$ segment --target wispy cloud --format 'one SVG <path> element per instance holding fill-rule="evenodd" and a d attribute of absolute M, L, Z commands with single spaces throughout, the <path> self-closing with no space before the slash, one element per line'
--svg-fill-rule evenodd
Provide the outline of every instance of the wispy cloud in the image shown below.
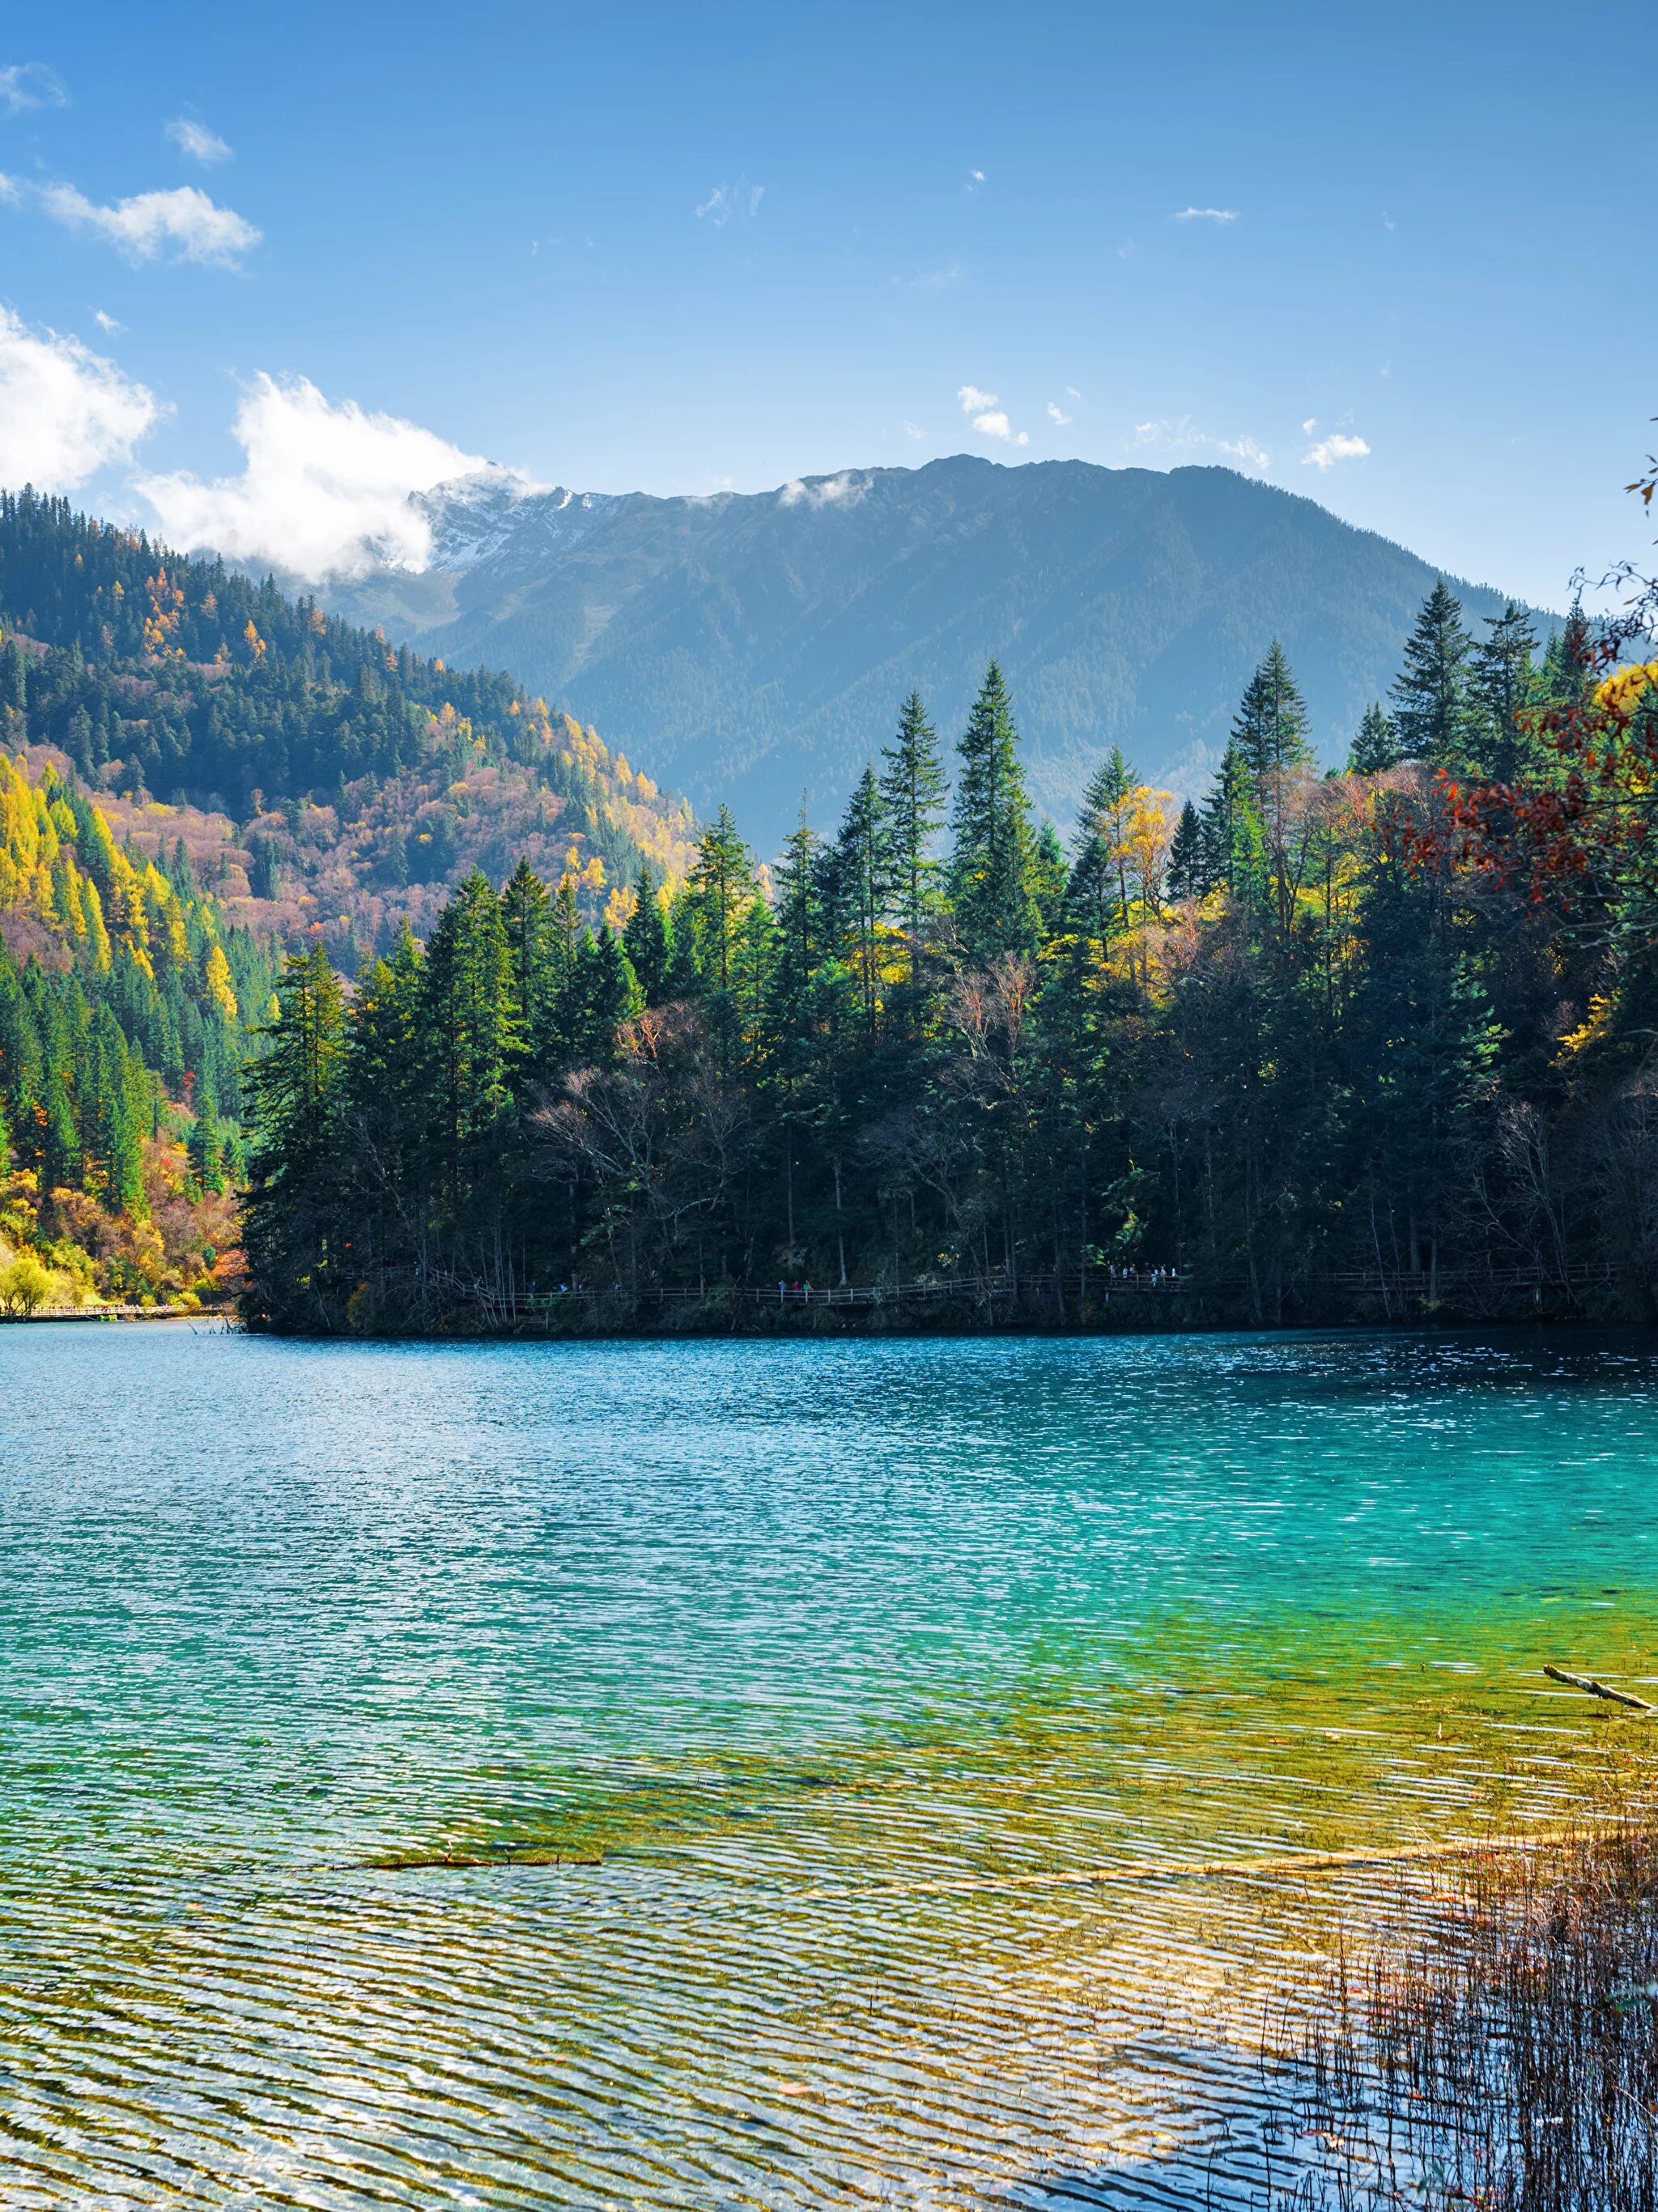
<path fill-rule="evenodd" d="M 204 482 L 185 472 L 140 477 L 135 487 L 154 508 L 167 541 L 186 551 L 208 547 L 236 559 L 276 564 L 312 579 L 358 574 L 381 564 L 422 570 L 431 557 L 430 516 L 414 495 L 488 469 L 488 464 L 413 422 L 328 399 L 310 380 L 259 374 L 242 393 L 233 430 L 246 457 L 240 475 Z"/>
<path fill-rule="evenodd" d="M 1057 403 L 1050 400 L 1047 404 L 1046 411 L 1049 418 L 1056 426 L 1066 427 L 1071 424 L 1073 418 L 1060 408 Z"/>
<path fill-rule="evenodd" d="M 764 185 L 751 185 L 742 178 L 735 184 L 720 184 L 713 188 L 706 200 L 695 207 L 697 218 L 708 220 L 714 228 L 722 228 L 733 220 L 750 220 L 757 214 L 765 190 Z"/>
<path fill-rule="evenodd" d="M 1341 460 L 1368 457 L 1371 450 L 1363 438 L 1336 433 L 1327 436 L 1303 456 L 1303 465 L 1315 465 L 1322 474 Z"/>
<path fill-rule="evenodd" d="M 959 289 L 965 278 L 966 271 L 960 263 L 953 261 L 948 264 L 908 277 L 894 277 L 893 282 L 901 288 L 925 293 L 936 293 Z"/>
<path fill-rule="evenodd" d="M 108 241 L 135 264 L 164 258 L 227 267 L 236 266 L 241 255 L 260 243 L 263 233 L 235 211 L 218 205 L 197 187 L 187 186 L 140 194 L 106 206 L 94 203 L 73 185 L 58 185 L 43 188 L 39 198 L 49 213 L 64 225 L 91 230 Z"/>
<path fill-rule="evenodd" d="M 982 170 L 975 168 L 969 172 L 964 188 L 969 193 L 975 193 L 982 189 L 987 180 L 986 174 Z"/>
<path fill-rule="evenodd" d="M 926 434 L 923 428 L 911 421 L 905 419 L 902 427 L 906 436 L 914 441 L 920 441 L 926 438 Z"/>
<path fill-rule="evenodd" d="M 0 482 L 15 487 L 31 482 L 42 491 L 73 491 L 104 466 L 125 461 L 162 412 L 152 392 L 71 336 L 31 329 L 5 307 L 0 307 Z"/>
<path fill-rule="evenodd" d="M 1177 456 L 1209 453 L 1225 455 L 1246 470 L 1264 475 L 1270 467 L 1270 454 L 1248 434 L 1230 440 L 1217 437 L 1197 428 L 1189 416 L 1150 420 L 1136 426 L 1133 439 L 1126 442 L 1126 451 L 1154 450 Z"/>
<path fill-rule="evenodd" d="M 779 494 L 780 504 L 788 507 L 801 505 L 820 507 L 837 505 L 848 507 L 856 504 L 869 489 L 869 477 L 844 471 L 835 477 L 811 481 L 794 480 L 782 486 Z"/>
<path fill-rule="evenodd" d="M 1211 207 L 1189 206 L 1175 214 L 1174 220 L 1181 222 L 1207 222 L 1224 226 L 1231 224 L 1238 219 L 1236 210 Z"/>
<path fill-rule="evenodd" d="M 94 311 L 94 319 L 106 334 L 113 335 L 121 331 L 125 326 L 105 311 L 100 309 Z"/>
<path fill-rule="evenodd" d="M 179 117 L 169 120 L 165 126 L 166 136 L 188 157 L 207 166 L 213 166 L 232 159 L 232 149 L 223 138 L 200 122 L 188 118 Z"/>
<path fill-rule="evenodd" d="M 64 107 L 70 104 L 67 90 L 55 72 L 44 64 L 27 62 L 0 67 L 0 107 L 9 117 L 39 109 Z"/>
<path fill-rule="evenodd" d="M 973 428 L 982 435 L 1018 447 L 1029 445 L 1029 433 L 1014 430 L 1006 412 L 1002 409 L 997 395 L 966 383 L 957 391 L 957 399 L 963 411 L 971 418 Z"/>

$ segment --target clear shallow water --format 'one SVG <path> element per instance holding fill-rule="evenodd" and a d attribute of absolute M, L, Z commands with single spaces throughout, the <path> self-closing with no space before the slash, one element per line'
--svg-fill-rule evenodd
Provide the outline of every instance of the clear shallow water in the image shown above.
<path fill-rule="evenodd" d="M 0 1334 L 0 2201 L 31 2205 L 592 2206 L 1204 2203 L 1254 2181 L 1252 2054 L 1263 1986 L 1377 1893 L 1373 1873 L 1286 1873 L 1272 1858 L 1558 1820 L 1640 1743 L 1639 1729 L 1549 1687 L 1545 1660 L 1637 1678 L 1658 1672 L 1658 1541 L 1651 1516 L 1658 1364 L 1633 1339 L 1297 1337 L 769 1346 L 337 1347 L 143 1329 L 38 1326 Z"/>

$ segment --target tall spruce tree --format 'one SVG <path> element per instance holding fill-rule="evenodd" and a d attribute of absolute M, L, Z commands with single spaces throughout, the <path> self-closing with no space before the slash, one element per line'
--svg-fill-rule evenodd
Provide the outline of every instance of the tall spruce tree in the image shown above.
<path fill-rule="evenodd" d="M 1373 775 L 1398 765 L 1405 757 L 1394 721 L 1380 702 L 1372 702 L 1367 706 L 1349 750 L 1347 768 L 1350 774 Z"/>
<path fill-rule="evenodd" d="M 440 1187 L 458 1214 L 466 1212 L 498 1168 L 513 1102 L 512 1072 L 523 1046 L 516 1011 L 511 956 L 500 903 L 482 872 L 475 869 L 459 886 L 432 933 L 424 964 L 424 1026 L 432 1052 L 432 1128 Z"/>
<path fill-rule="evenodd" d="M 1314 757 L 1309 738 L 1308 711 L 1280 644 L 1275 638 L 1248 685 L 1233 725 L 1232 740 L 1248 772 L 1260 787 L 1270 778 L 1310 768 Z"/>
<path fill-rule="evenodd" d="M 917 988 L 926 945 L 942 905 L 941 868 L 933 851 L 943 819 L 947 783 L 936 732 L 928 720 L 919 692 L 912 691 L 902 708 L 895 742 L 882 750 L 884 765 L 880 788 L 885 817 L 888 860 L 894 918 L 906 939 L 910 989 Z"/>
<path fill-rule="evenodd" d="M 1485 742 L 1479 766 L 1495 781 L 1512 783 L 1520 771 L 1526 746 L 1521 717 L 1531 699 L 1534 684 L 1533 658 L 1539 641 L 1524 611 L 1510 599 L 1500 617 L 1486 617 L 1488 636 L 1474 644 L 1473 687 L 1483 711 Z"/>
<path fill-rule="evenodd" d="M 881 993 L 881 930 L 890 870 L 884 804 L 872 767 L 867 765 L 848 802 L 836 842 L 835 870 L 844 939 L 839 951 L 856 979 L 865 1030 L 876 1027 Z"/>
<path fill-rule="evenodd" d="M 1464 768 L 1478 738 L 1477 708 L 1470 696 L 1469 669 L 1473 642 L 1463 623 L 1461 606 L 1441 578 L 1425 601 L 1405 649 L 1404 666 L 1393 688 L 1394 718 L 1403 757 L 1455 771 Z"/>
<path fill-rule="evenodd" d="M 1169 896 L 1177 901 L 1204 898 L 1213 885 L 1208 863 L 1208 844 L 1198 811 L 1189 798 L 1183 803 L 1170 843 L 1166 879 Z"/>
<path fill-rule="evenodd" d="M 1042 924 L 1032 879 L 1033 848 L 1029 805 L 1018 752 L 1018 733 L 999 666 L 991 662 L 957 750 L 960 765 L 954 811 L 951 888 L 957 929 L 967 957 L 978 963 L 1003 952 L 1035 950 Z"/>
<path fill-rule="evenodd" d="M 644 1004 L 653 1006 L 665 1003 L 670 993 L 671 950 L 666 918 L 659 883 L 648 863 L 641 863 L 634 884 L 635 905 L 623 933 L 623 947 L 635 974 Z"/>

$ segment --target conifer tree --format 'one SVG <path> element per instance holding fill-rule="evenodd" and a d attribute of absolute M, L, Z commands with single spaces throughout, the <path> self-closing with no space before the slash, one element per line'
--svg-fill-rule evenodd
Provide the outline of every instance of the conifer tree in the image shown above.
<path fill-rule="evenodd" d="M 977 963 L 1004 951 L 1034 950 L 1040 933 L 1040 917 L 1032 882 L 1032 847 L 1029 804 L 1017 753 L 1018 735 L 1001 672 L 992 661 L 957 750 L 961 766 L 957 785 L 950 884 L 957 926 L 967 957 Z"/>
<path fill-rule="evenodd" d="M 1189 798 L 1183 803 L 1170 845 L 1167 872 L 1169 895 L 1176 901 L 1203 898 L 1213 886 L 1208 866 L 1208 845 L 1197 810 Z"/>
<path fill-rule="evenodd" d="M 1267 653 L 1248 684 L 1233 726 L 1232 739 L 1250 775 L 1261 786 L 1270 778 L 1310 767 L 1313 761 L 1307 709 L 1278 640 L 1273 639 Z"/>
<path fill-rule="evenodd" d="M 1380 702 L 1373 702 L 1367 706 L 1349 750 L 1347 769 L 1352 775 L 1374 775 L 1398 765 L 1404 757 L 1394 721 Z"/>
<path fill-rule="evenodd" d="M 475 1185 L 495 1172 L 512 1099 L 511 1074 L 522 1044 L 515 1009 L 511 957 L 501 906 L 482 871 L 475 870 L 459 885 L 432 933 L 423 968 L 424 1028 L 432 1049 L 433 1130 L 440 1183 L 452 1205 L 464 1205 Z"/>
<path fill-rule="evenodd" d="M 645 1006 L 662 1005 L 671 994 L 669 986 L 671 956 L 667 923 L 658 882 L 648 863 L 641 863 L 634 885 L 635 906 L 623 933 L 623 944 Z"/>
<path fill-rule="evenodd" d="M 880 933 L 889 872 L 889 854 L 884 801 L 872 768 L 867 765 L 848 803 L 836 842 L 835 875 L 845 940 L 839 948 L 856 980 L 865 1030 L 874 1029 L 880 993 Z"/>
<path fill-rule="evenodd" d="M 882 751 L 885 765 L 880 788 L 886 823 L 887 851 L 894 915 L 907 942 L 911 992 L 918 987 L 926 940 L 941 908 L 940 867 L 933 851 L 943 817 L 947 784 L 937 734 L 928 720 L 919 693 L 913 690 L 902 707 L 895 743 Z"/>
<path fill-rule="evenodd" d="M 1395 725 L 1403 757 L 1451 769 L 1462 768 L 1478 732 L 1469 693 L 1468 665 L 1473 643 L 1463 623 L 1461 606 L 1441 578 L 1425 601 L 1405 650 L 1405 665 L 1393 689 Z"/>
<path fill-rule="evenodd" d="M 501 918 L 509 954 L 514 1023 L 519 1041 L 519 1069 L 524 1080 L 545 1079 L 555 1052 L 561 952 L 555 938 L 552 903 L 546 885 L 522 857 L 500 896 Z"/>
<path fill-rule="evenodd" d="M 1035 840 L 1031 866 L 1031 882 L 1043 938 L 1050 937 L 1059 929 L 1065 908 L 1069 877 L 1060 836 L 1051 820 L 1044 819 Z"/>
<path fill-rule="evenodd" d="M 1483 710 L 1486 744 L 1480 766 L 1495 781 L 1512 783 L 1519 771 L 1525 744 L 1521 716 L 1530 702 L 1533 685 L 1533 656 L 1539 641 L 1524 611 L 1510 599 L 1500 617 L 1485 618 L 1489 636 L 1474 644 L 1473 687 Z"/>

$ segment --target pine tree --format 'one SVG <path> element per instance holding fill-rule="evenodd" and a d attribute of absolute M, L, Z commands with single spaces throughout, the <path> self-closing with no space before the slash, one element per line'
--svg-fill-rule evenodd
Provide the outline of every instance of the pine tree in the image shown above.
<path fill-rule="evenodd" d="M 1031 868 L 1031 882 L 1044 939 L 1059 930 L 1066 903 L 1069 877 L 1060 836 L 1051 820 L 1044 819 L 1035 840 Z"/>
<path fill-rule="evenodd" d="M 1261 787 L 1272 778 L 1309 769 L 1313 763 L 1307 709 L 1278 640 L 1273 639 L 1267 653 L 1248 684 L 1233 726 L 1232 740 L 1250 775 Z"/>
<path fill-rule="evenodd" d="M 676 925 L 676 940 L 681 931 L 705 998 L 722 1075 L 728 1073 L 739 1051 L 747 973 L 744 935 L 745 920 L 757 894 L 752 858 L 727 807 L 722 805 L 702 836 L 684 890 L 682 922 Z"/>
<path fill-rule="evenodd" d="M 1394 725 L 1381 702 L 1372 702 L 1366 708 L 1349 750 L 1347 769 L 1352 775 L 1373 775 L 1398 765 L 1404 757 Z"/>
<path fill-rule="evenodd" d="M 756 892 L 752 858 L 727 807 L 723 805 L 701 838 L 686 884 L 685 914 L 697 969 L 709 990 L 726 994 L 732 988 L 734 960 L 743 916 Z"/>
<path fill-rule="evenodd" d="M 901 710 L 896 743 L 882 750 L 885 766 L 880 787 L 886 822 L 888 861 L 894 914 L 908 943 L 910 990 L 918 988 L 926 945 L 941 908 L 940 869 L 933 851 L 943 816 L 947 784 L 937 734 L 927 720 L 919 692 L 912 691 Z"/>
<path fill-rule="evenodd" d="M 1508 601 L 1501 616 L 1485 618 L 1490 636 L 1473 646 L 1473 690 L 1483 709 L 1486 742 L 1481 765 L 1486 774 L 1497 782 L 1513 783 L 1520 771 L 1526 747 L 1521 717 L 1531 700 L 1533 685 L 1533 656 L 1538 641 L 1526 613 L 1515 602 Z"/>
<path fill-rule="evenodd" d="M 642 862 L 634 884 L 635 905 L 624 930 L 623 944 L 646 1006 L 664 1004 L 670 995 L 671 950 L 666 918 L 657 881 L 648 864 Z"/>
<path fill-rule="evenodd" d="M 1208 864 L 1208 845 L 1197 810 L 1189 798 L 1182 805 L 1170 845 L 1167 872 L 1168 894 L 1175 900 L 1202 899 L 1213 886 Z"/>
<path fill-rule="evenodd" d="M 465 1210 L 474 1194 L 495 1172 L 512 1104 L 511 1074 L 522 1045 L 515 1010 L 511 957 L 500 904 L 482 872 L 476 869 L 460 884 L 432 933 L 423 968 L 423 1028 L 432 1052 L 433 1136 L 440 1183 L 457 1212 Z"/>
<path fill-rule="evenodd" d="M 835 875 L 844 938 L 839 949 L 855 978 L 866 1030 L 875 1027 L 880 999 L 880 933 L 889 872 L 889 852 L 883 799 L 872 768 L 867 765 L 848 803 L 836 842 Z"/>
<path fill-rule="evenodd" d="M 1264 897 L 1266 885 L 1266 837 L 1257 803 L 1254 779 L 1236 742 L 1229 742 L 1201 817 L 1206 866 L 1212 886 L 1223 884 L 1236 900 L 1248 904 Z"/>
<path fill-rule="evenodd" d="M 1468 666 L 1473 643 L 1463 624 L 1461 606 L 1441 579 L 1427 598 L 1405 650 L 1405 667 L 1393 687 L 1395 726 L 1403 757 L 1454 770 L 1463 768 L 1477 735 L 1477 720 L 1469 691 Z"/>
<path fill-rule="evenodd" d="M 257 1116 L 258 1132 L 244 1215 L 244 1241 L 258 1310 L 290 1325 L 330 1318 L 336 1261 L 345 1257 L 340 1236 L 339 1116 L 346 1023 L 341 988 L 325 951 L 319 945 L 307 953 L 288 956 L 276 994 L 276 1012 L 263 1031 L 266 1049 L 244 1077 Z"/>
<path fill-rule="evenodd" d="M 1040 918 L 1032 882 L 1032 847 L 1029 804 L 1017 753 L 1018 736 L 1000 669 L 992 661 L 958 748 L 961 767 L 957 786 L 950 871 L 952 900 L 958 933 L 969 959 L 981 963 L 1000 952 L 1034 950 L 1040 934 Z"/>
<path fill-rule="evenodd" d="M 549 1079 L 556 1054 L 560 956 L 555 936 L 552 902 L 545 884 L 522 857 L 501 896 L 501 916 L 509 954 L 514 1023 L 519 1043 L 514 1088 Z"/>

